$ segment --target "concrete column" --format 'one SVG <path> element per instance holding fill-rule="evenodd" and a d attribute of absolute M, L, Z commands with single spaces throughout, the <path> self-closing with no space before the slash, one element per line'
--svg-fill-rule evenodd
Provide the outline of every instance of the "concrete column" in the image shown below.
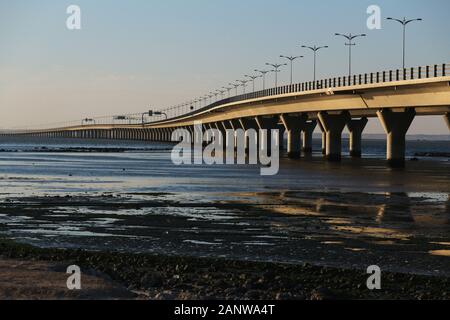
<path fill-rule="evenodd" d="M 267 130 L 267 155 L 270 156 L 272 137 L 271 133 L 273 129 L 278 129 L 279 117 L 280 116 L 268 116 L 270 117 L 257 116 L 255 119 L 257 123 L 260 130 Z M 277 147 L 279 148 L 279 144 Z"/>
<path fill-rule="evenodd" d="M 231 125 L 234 130 L 243 129 L 242 125 L 240 121 L 240 119 L 234 119 L 229 121 Z"/>
<path fill-rule="evenodd" d="M 236 130 L 243 129 L 243 128 L 239 120 L 240 119 L 232 119 L 234 120 L 229 120 L 231 127 L 234 130 L 235 134 L 235 139 L 234 141 L 235 145 L 235 149 L 239 148 L 238 147 L 238 142 L 236 132 Z M 244 147 L 245 149 L 245 146 Z"/>
<path fill-rule="evenodd" d="M 368 119 L 365 117 L 362 118 L 358 120 L 356 120 L 350 119 L 347 124 L 348 129 L 350 132 L 350 149 L 349 147 L 351 157 L 360 158 L 362 155 L 362 133 L 368 122 Z"/>
<path fill-rule="evenodd" d="M 319 121 L 318 120 L 318 124 L 322 134 L 322 139 L 321 137 L 322 143 L 322 154 L 325 155 L 326 155 L 326 131 L 323 126 L 321 122 Z"/>
<path fill-rule="evenodd" d="M 204 131 L 206 134 L 206 139 L 208 142 L 211 141 L 211 136 L 209 132 L 207 131 L 210 129 L 209 124 L 202 124 L 203 129 L 203 133 Z M 206 145 L 206 142 L 204 142 L 204 145 Z"/>
<path fill-rule="evenodd" d="M 144 137 L 145 141 L 150 141 L 151 139 L 151 129 L 147 128 L 142 130 L 144 130 Z"/>
<path fill-rule="evenodd" d="M 223 131 L 222 129 L 221 131 L 223 135 L 224 143 L 225 146 L 228 146 L 227 142 L 226 138 L 227 140 L 226 130 L 233 130 L 233 127 L 229 120 L 225 121 L 222 121 L 221 123 Z M 236 150 L 235 140 L 234 138 L 234 144 Z"/>
<path fill-rule="evenodd" d="M 215 123 L 211 123 L 211 127 L 220 131 L 221 133 L 220 141 L 218 142 L 223 146 L 225 146 L 226 140 L 226 133 L 224 128 L 221 122 L 213 122 Z"/>
<path fill-rule="evenodd" d="M 282 114 L 280 118 L 287 132 L 287 150 L 289 158 L 300 158 L 301 152 L 301 144 L 300 137 L 302 129 L 303 129 L 308 118 L 308 116 L 303 114 L 295 115 L 290 115 Z"/>
<path fill-rule="evenodd" d="M 313 139 L 313 133 L 317 125 L 317 120 L 313 120 L 309 122 L 306 122 L 302 131 L 302 151 L 306 154 L 310 154 L 312 153 Z"/>
<path fill-rule="evenodd" d="M 185 129 L 188 130 L 191 136 L 191 143 L 194 143 L 195 141 L 194 131 L 194 127 L 192 126 L 186 126 Z"/>
<path fill-rule="evenodd" d="M 329 114 L 326 112 L 320 112 L 318 115 L 321 124 L 326 133 L 326 156 L 327 160 L 332 161 L 341 161 L 342 143 L 342 132 L 348 121 L 350 116 L 348 112 L 343 112 L 339 114 Z"/>
<path fill-rule="evenodd" d="M 140 140 L 141 130 L 139 129 L 134 129 L 134 140 Z"/>
<path fill-rule="evenodd" d="M 394 112 L 388 108 L 377 112 L 378 117 L 387 135 L 387 158 L 388 162 L 391 167 L 405 167 L 406 134 L 415 117 L 416 113 L 414 109 L 410 108 L 405 110 L 404 112 Z"/>
<path fill-rule="evenodd" d="M 249 134 L 248 130 L 252 129 L 256 131 L 256 136 L 254 140 L 256 144 L 254 146 L 257 151 L 259 148 L 259 144 L 258 133 L 259 127 L 256 121 L 256 119 L 252 118 L 242 118 L 240 119 L 239 119 L 241 126 L 244 130 L 246 133 L 246 153 L 248 153 L 250 149 L 249 147 L 250 147 L 249 143 L 250 141 Z"/>
<path fill-rule="evenodd" d="M 231 121 L 222 121 L 221 123 L 224 129 L 226 130 L 229 129 L 227 130 L 232 130 L 233 128 L 230 122 Z"/>
<path fill-rule="evenodd" d="M 450 129 L 450 113 L 446 113 L 444 117 L 445 117 L 445 120 L 449 129 Z"/>

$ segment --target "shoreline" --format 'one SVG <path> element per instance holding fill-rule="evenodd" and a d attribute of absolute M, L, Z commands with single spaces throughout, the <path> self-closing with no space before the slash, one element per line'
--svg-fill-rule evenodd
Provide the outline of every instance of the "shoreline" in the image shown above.
<path fill-rule="evenodd" d="M 396 299 L 419 300 L 450 300 L 450 278 L 445 277 L 427 276 L 386 272 L 382 274 L 382 290 L 371 291 L 367 289 L 366 282 L 369 275 L 363 270 L 354 270 L 315 266 L 308 264 L 298 265 L 264 262 L 249 262 L 209 258 L 171 257 L 162 255 L 121 253 L 103 251 L 97 252 L 75 249 L 44 249 L 23 244 L 4 238 L 0 238 L 0 260 L 15 260 L 38 263 L 43 262 L 70 265 L 75 264 L 81 266 L 83 282 L 83 270 L 93 270 L 97 273 L 106 275 L 118 286 L 122 286 L 131 294 L 130 299 L 173 300 L 241 300 L 339 300 L 343 299 L 360 300 Z M 51 299 L 70 299 L 70 296 L 60 297 L 56 296 Z M 13 285 L 16 280 L 13 275 L 8 285 Z M 115 291 L 111 289 L 111 300 L 115 297 Z M 40 279 L 36 279 L 36 286 L 40 285 Z M 0 296 L 4 289 L 0 284 Z"/>

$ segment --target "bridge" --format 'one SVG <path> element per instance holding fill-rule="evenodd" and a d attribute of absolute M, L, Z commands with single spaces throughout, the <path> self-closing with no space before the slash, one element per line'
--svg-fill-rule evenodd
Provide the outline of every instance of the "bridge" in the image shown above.
<path fill-rule="evenodd" d="M 85 124 L 43 129 L 6 131 L 1 131 L 0 136 L 29 136 L 53 138 L 98 139 L 133 140 L 171 142 L 173 131 L 180 128 L 187 129 L 192 133 L 196 124 L 201 122 L 203 130 L 217 129 L 223 132 L 227 130 L 264 130 L 279 129 L 287 133 L 287 149 L 289 157 L 298 158 L 303 153 L 311 153 L 313 132 L 318 125 L 322 133 L 322 152 L 329 161 L 337 161 L 341 160 L 342 132 L 346 126 L 350 133 L 350 156 L 361 157 L 362 133 L 370 117 L 378 118 L 386 132 L 387 148 L 386 158 L 391 166 L 403 166 L 405 162 L 405 144 L 406 134 L 416 116 L 435 115 L 442 115 L 450 130 L 450 64 L 441 64 L 400 70 L 394 70 L 331 78 L 277 87 L 221 99 L 199 108 L 179 109 L 165 119 L 151 122 L 132 123 L 115 123 L 114 118 L 102 124 Z"/>

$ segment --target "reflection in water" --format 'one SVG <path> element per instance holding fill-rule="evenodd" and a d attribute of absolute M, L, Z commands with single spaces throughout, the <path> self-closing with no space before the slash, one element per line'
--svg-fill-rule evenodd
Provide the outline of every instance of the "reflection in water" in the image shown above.
<path fill-rule="evenodd" d="M 405 193 L 387 193 L 385 198 L 385 202 L 379 208 L 376 218 L 376 222 L 380 224 L 384 222 L 414 222 L 411 212 L 411 205 L 409 196 Z"/>

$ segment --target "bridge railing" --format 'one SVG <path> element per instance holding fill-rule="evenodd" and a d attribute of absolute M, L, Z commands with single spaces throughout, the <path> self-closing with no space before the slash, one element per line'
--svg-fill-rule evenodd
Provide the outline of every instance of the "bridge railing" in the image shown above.
<path fill-rule="evenodd" d="M 433 78 L 450 76 L 450 64 L 439 64 L 441 65 L 424 66 L 412 68 L 390 70 L 386 71 L 360 74 L 349 76 L 327 78 L 321 80 L 305 82 L 282 86 L 244 94 L 220 100 L 201 108 L 180 116 L 169 117 L 173 119 L 185 116 L 226 104 L 242 101 L 279 95 L 293 93 L 298 93 L 331 88 L 338 88 L 354 86 L 410 80 Z"/>

